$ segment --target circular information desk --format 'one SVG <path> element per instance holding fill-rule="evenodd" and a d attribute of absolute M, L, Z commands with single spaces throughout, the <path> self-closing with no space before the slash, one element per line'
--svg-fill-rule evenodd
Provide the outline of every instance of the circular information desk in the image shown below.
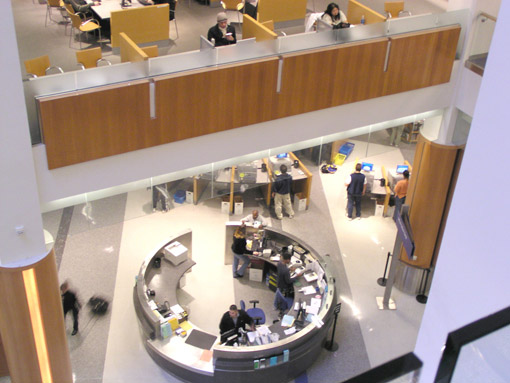
<path fill-rule="evenodd" d="M 300 259 L 303 267 L 309 269 L 297 279 L 294 286 L 295 296 L 294 302 L 306 302 L 310 307 L 312 297 L 317 308 L 317 315 L 307 313 L 299 317 L 303 321 L 295 321 L 293 326 L 283 327 L 280 321 L 273 324 L 265 323 L 270 332 L 278 334 L 278 340 L 264 344 L 252 343 L 236 347 L 221 344 L 219 334 L 206 333 L 192 324 L 192 314 L 188 319 L 186 312 L 174 315 L 180 309 L 176 294 L 182 277 L 195 263 L 192 259 L 192 231 L 188 230 L 164 242 L 148 255 L 141 266 L 134 289 L 134 306 L 139 322 L 144 345 L 149 354 L 163 369 L 185 381 L 194 382 L 283 382 L 296 378 L 312 365 L 318 355 L 334 319 L 333 311 L 337 300 L 333 276 L 323 259 L 310 247 L 293 236 L 280 230 L 267 227 L 255 246 L 260 246 L 259 251 L 271 249 L 273 256 L 285 246 L 293 245 L 295 260 Z M 226 223 L 226 248 L 230 248 L 236 224 Z M 175 331 L 168 331 L 170 323 L 176 324 L 175 316 L 179 319 L 180 327 L 186 331 L 186 336 L 177 335 Z M 160 304 L 166 302 L 166 306 L 172 309 L 162 315 L 156 309 L 156 302 Z M 271 266 L 277 263 L 268 256 L 259 257 Z M 285 314 L 296 317 L 298 313 L 292 306 Z M 317 291 L 305 295 L 304 289 L 309 286 Z M 319 279 L 307 282 L 305 275 L 309 280 L 314 271 Z M 296 329 L 295 333 L 286 332 L 290 328 Z M 155 295 L 151 295 L 149 290 L 154 290 Z M 175 254 L 169 253 L 170 247 Z"/>

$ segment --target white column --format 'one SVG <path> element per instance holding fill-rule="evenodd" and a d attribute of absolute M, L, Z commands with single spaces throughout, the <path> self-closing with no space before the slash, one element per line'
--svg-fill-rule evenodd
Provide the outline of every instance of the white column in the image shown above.
<path fill-rule="evenodd" d="M 28 123 L 26 112 L 17 44 L 11 2 L 7 1 L 3 3 L 0 26 L 0 53 L 0 82 L 1 86 L 0 95 L 0 247 L 0 265 L 8 267 L 31 263 L 37 259 L 43 257 L 46 253 L 38 196 L 38 192 L 32 155 Z M 23 233 L 17 235 L 16 228 Z"/>

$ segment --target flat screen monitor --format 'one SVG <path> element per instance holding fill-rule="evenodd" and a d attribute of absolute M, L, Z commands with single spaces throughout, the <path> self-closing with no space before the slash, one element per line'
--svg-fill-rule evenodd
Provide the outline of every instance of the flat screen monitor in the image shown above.
<path fill-rule="evenodd" d="M 288 157 L 288 153 L 282 153 L 275 156 L 278 158 L 286 158 Z"/>
<path fill-rule="evenodd" d="M 236 340 L 238 336 L 238 332 L 236 328 L 233 328 L 221 334 L 221 343 L 227 343 L 229 346 L 230 345 L 233 344 L 235 340 Z M 230 344 L 229 344 L 228 343 L 232 343 Z"/>
<path fill-rule="evenodd" d="M 369 172 L 373 170 L 373 165 L 372 163 L 362 162 L 362 170 L 365 171 Z"/>
<path fill-rule="evenodd" d="M 404 171 L 409 169 L 409 166 L 407 165 L 397 165 L 396 172 L 398 174 L 403 174 Z"/>

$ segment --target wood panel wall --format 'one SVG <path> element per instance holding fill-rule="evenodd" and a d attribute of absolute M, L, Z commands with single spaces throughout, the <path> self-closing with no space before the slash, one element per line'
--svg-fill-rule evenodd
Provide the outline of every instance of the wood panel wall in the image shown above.
<path fill-rule="evenodd" d="M 424 268 L 429 268 L 439 249 L 440 239 L 438 234 L 445 219 L 444 215 L 447 207 L 447 202 L 453 193 L 452 180 L 455 170 L 459 165 L 457 161 L 458 154 L 462 147 L 441 145 L 429 141 L 420 135 L 416 148 L 413 172 L 410 178 L 410 183 L 406 203 L 410 208 L 409 216 L 414 238 L 416 260 L 409 260 L 404 248 L 401 249 L 400 260 L 411 265 Z"/>
<path fill-rule="evenodd" d="M 155 92 L 156 118 L 150 119 L 148 79 L 39 99 L 40 120 L 50 169 L 231 129 L 280 118 L 439 84 L 449 81 L 461 27 L 455 26 L 392 37 L 387 72 L 384 68 L 389 39 L 381 38 L 284 55 L 281 88 L 277 94 L 278 61 L 276 57 L 155 77 Z"/>
<path fill-rule="evenodd" d="M 72 373 L 67 341 L 64 326 L 63 312 L 54 253 L 53 250 L 42 260 L 28 267 L 14 268 L 8 268 L 0 267 L 0 304 L 2 308 L 0 315 L 0 330 L 12 382 L 28 382 L 35 383 L 42 382 L 36 349 L 23 278 L 23 270 L 34 268 L 41 308 L 40 312 L 45 335 L 50 371 L 54 382 L 72 382 Z"/>

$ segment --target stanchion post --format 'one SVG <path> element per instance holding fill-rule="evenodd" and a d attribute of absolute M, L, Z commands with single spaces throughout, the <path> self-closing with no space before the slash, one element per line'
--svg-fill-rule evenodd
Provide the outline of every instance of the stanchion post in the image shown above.
<path fill-rule="evenodd" d="M 386 286 L 387 279 L 386 278 L 386 274 L 388 266 L 390 256 L 392 256 L 393 255 L 389 252 L 388 251 L 386 263 L 383 276 L 382 278 L 378 278 L 377 281 L 377 283 L 381 286 Z"/>
<path fill-rule="evenodd" d="M 422 293 L 416 296 L 416 300 L 420 303 L 424 304 L 427 303 L 428 299 L 428 296 L 426 295 L 425 294 L 427 286 L 430 270 L 431 269 L 426 269 L 426 272 L 425 283 L 423 286 Z"/>
<path fill-rule="evenodd" d="M 339 303 L 335 306 L 334 311 L 334 313 L 335 317 L 333 327 L 331 338 L 330 340 L 325 342 L 324 346 L 326 350 L 333 352 L 337 351 L 339 347 L 337 343 L 334 341 L 334 337 L 336 328 L 337 319 L 340 312 L 341 307 L 341 303 Z"/>

